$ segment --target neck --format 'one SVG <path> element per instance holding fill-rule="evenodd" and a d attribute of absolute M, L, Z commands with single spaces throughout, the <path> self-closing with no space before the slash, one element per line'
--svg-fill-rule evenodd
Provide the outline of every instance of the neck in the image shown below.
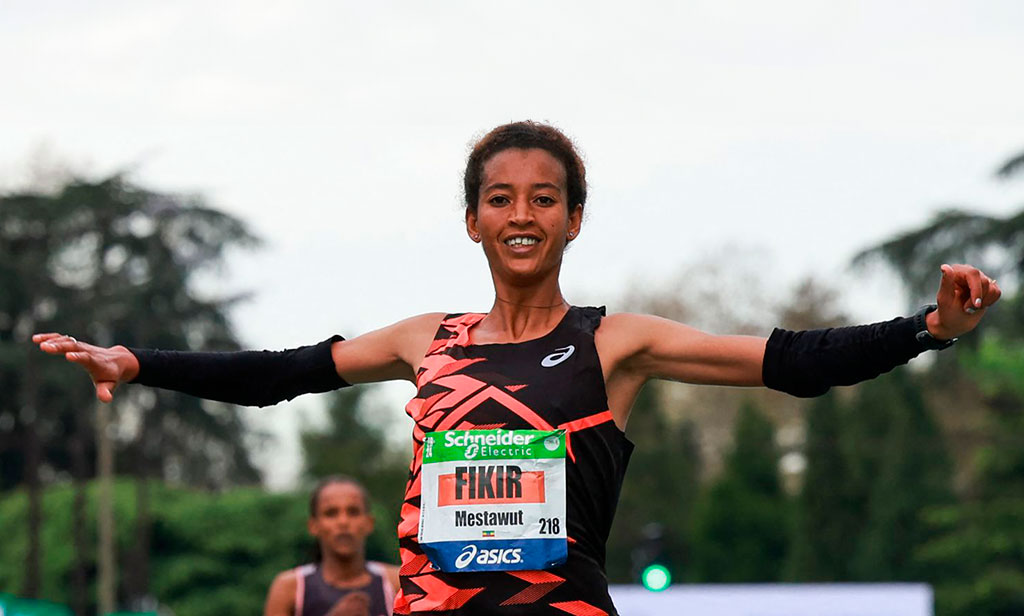
<path fill-rule="evenodd" d="M 556 287 L 547 293 L 511 293 L 503 294 L 501 290 L 496 290 L 495 301 L 487 315 L 473 330 L 474 341 L 478 343 L 496 343 L 517 342 L 541 337 L 553 329 L 568 311 L 569 305 L 563 297 L 559 289 Z"/>
<path fill-rule="evenodd" d="M 328 550 L 323 552 L 323 558 L 320 564 L 322 575 L 327 582 L 335 586 L 363 586 L 367 581 L 368 572 L 366 568 L 365 556 L 361 553 L 350 557 L 342 556 Z"/>
<path fill-rule="evenodd" d="M 496 343 L 517 342 L 541 337 L 555 327 L 568 310 L 569 306 L 561 292 L 559 282 L 559 272 L 560 268 L 556 267 L 536 278 L 528 280 L 516 280 L 491 270 L 495 293 L 495 300 L 488 315 L 473 328 L 474 343 Z"/>

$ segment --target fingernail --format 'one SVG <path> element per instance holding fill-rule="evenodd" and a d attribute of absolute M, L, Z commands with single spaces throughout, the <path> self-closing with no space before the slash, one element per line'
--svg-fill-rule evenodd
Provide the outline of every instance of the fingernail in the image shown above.
<path fill-rule="evenodd" d="M 965 312 L 969 314 L 973 314 L 977 312 L 976 309 L 969 307 L 967 308 L 966 308 Z"/>
<path fill-rule="evenodd" d="M 981 298 L 977 298 L 974 303 L 976 307 L 981 307 L 982 301 L 982 299 Z"/>

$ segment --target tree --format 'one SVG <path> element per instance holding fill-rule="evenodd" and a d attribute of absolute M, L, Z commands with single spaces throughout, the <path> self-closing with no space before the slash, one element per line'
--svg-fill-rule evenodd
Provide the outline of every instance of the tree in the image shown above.
<path fill-rule="evenodd" d="M 1024 363 L 1019 352 L 985 342 L 968 370 L 978 375 L 980 387 L 991 411 L 987 416 L 987 437 L 975 456 L 975 472 L 971 488 L 961 503 L 929 509 L 925 514 L 932 537 L 916 551 L 917 563 L 935 572 L 937 604 L 940 614 L 952 616 L 1000 616 L 1024 612 L 1024 502 L 1024 418 L 1020 388 L 1024 378 Z"/>
<path fill-rule="evenodd" d="M 684 579 L 689 566 L 690 532 L 692 513 L 699 487 L 700 455 L 694 424 L 689 421 L 671 423 L 659 402 L 657 384 L 648 383 L 641 391 L 630 414 L 627 436 L 635 445 L 625 476 L 616 514 L 607 544 L 607 573 L 610 581 L 617 583 L 637 583 L 644 567 L 656 561 L 669 569 L 674 579 Z"/>
<path fill-rule="evenodd" d="M 305 429 L 301 435 L 306 480 L 311 484 L 328 475 L 344 474 L 352 477 L 364 485 L 373 499 L 376 530 L 367 543 L 368 557 L 389 562 L 394 561 L 398 552 L 397 538 L 394 532 L 403 500 L 409 465 L 408 453 L 412 448 L 411 439 L 398 450 L 388 441 L 383 428 L 378 424 L 374 424 L 371 418 L 386 416 L 386 412 L 373 405 L 373 395 L 376 386 L 360 385 L 331 393 L 327 410 L 327 424 L 323 429 Z"/>
<path fill-rule="evenodd" d="M 930 508 L 949 504 L 954 500 L 951 484 L 952 467 L 942 435 L 925 402 L 921 390 L 906 371 L 894 371 L 861 386 L 850 417 L 853 422 L 869 406 L 881 406 L 886 414 L 887 425 L 882 439 L 862 443 L 860 468 L 875 474 L 865 483 L 867 502 L 865 523 L 853 560 L 853 573 L 856 579 L 874 581 L 909 581 L 934 578 L 933 572 L 913 560 L 913 553 L 933 535 L 923 520 L 923 513 Z"/>
<path fill-rule="evenodd" d="M 89 381 L 60 362 L 44 361 L 26 343 L 30 333 L 42 330 L 64 330 L 97 342 L 177 348 L 237 348 L 225 311 L 235 298 L 203 298 L 195 290 L 195 275 L 220 263 L 227 248 L 256 242 L 240 221 L 206 206 L 200 198 L 159 193 L 136 186 L 120 174 L 99 180 L 72 179 L 51 192 L 27 191 L 0 196 L 0 279 L 4 291 L 0 298 L 0 380 L 14 395 L 0 401 L 0 490 L 24 481 L 36 493 L 41 468 L 50 476 L 70 472 L 78 483 L 94 471 L 89 466 L 96 427 L 83 420 L 92 395 L 82 388 Z M 214 485 L 259 478 L 246 452 L 244 427 L 234 409 L 223 405 L 206 405 L 190 398 L 166 392 L 129 392 L 120 396 L 121 428 L 136 426 L 129 439 L 120 443 L 131 461 L 122 467 L 140 477 L 139 508 L 146 513 L 146 478 L 154 473 Z M 142 573 L 129 581 L 129 594 L 145 593 L 146 515 L 141 516 L 137 561 L 130 571 Z M 34 594 L 39 552 L 32 550 L 29 559 L 28 594 Z M 35 504 L 29 520 L 30 538 L 37 534 L 39 509 Z M 154 468 L 156 459 L 166 466 Z"/>
<path fill-rule="evenodd" d="M 787 577 L 800 581 L 837 582 L 851 579 L 851 564 L 864 523 L 863 498 L 859 498 L 851 475 L 850 464 L 842 446 L 845 427 L 843 420 L 847 413 L 835 391 L 813 400 L 807 414 L 805 452 L 806 464 L 801 491 L 796 503 L 796 521 L 792 556 Z"/>
<path fill-rule="evenodd" d="M 999 279 L 1005 296 L 988 315 L 975 334 L 960 343 L 956 353 L 941 354 L 928 380 L 936 400 L 953 396 L 972 388 L 974 397 L 958 404 L 957 414 L 972 416 L 970 433 L 957 432 L 956 448 L 967 451 L 974 464 L 960 504 L 930 507 L 924 513 L 930 535 L 916 550 L 916 564 L 928 570 L 936 583 L 937 608 L 940 614 L 1003 615 L 1024 612 L 1024 537 L 1020 520 L 1024 518 L 1024 460 L 1020 453 L 1024 442 L 1024 392 L 1019 384 L 1024 382 L 1024 303 L 1019 284 L 1024 271 L 1024 211 L 1005 217 L 989 216 L 959 209 L 942 211 L 923 227 L 904 232 L 862 252 L 856 263 L 882 262 L 896 271 L 907 284 L 912 298 L 927 300 L 938 265 L 951 261 L 972 262 Z M 996 173 L 1001 178 L 1018 177 L 1023 168 L 1024 152 L 1010 159 Z"/>
<path fill-rule="evenodd" d="M 276 573 L 302 562 L 307 554 L 310 540 L 305 526 L 307 494 L 269 494 L 259 488 L 232 488 L 218 493 L 153 482 L 151 488 L 153 527 L 152 592 L 167 609 L 149 611 L 203 616 L 259 613 L 268 588 Z M 66 539 L 72 530 L 73 487 L 53 484 L 44 490 L 42 542 L 47 556 L 42 569 L 40 595 L 50 601 L 66 603 L 72 599 L 67 582 L 74 566 L 74 548 Z M 113 503 L 119 522 L 115 539 L 120 553 L 129 552 L 135 539 L 137 485 L 127 479 L 115 482 Z M 15 532 L 0 543 L 0 588 L 17 588 L 23 585 L 26 536 Z M 22 526 L 28 509 L 25 489 L 11 490 L 0 503 L 0 528 L 7 529 Z M 88 505 L 87 543 L 95 544 L 98 490 L 95 481 L 87 484 L 86 495 Z M 96 569 L 96 553 L 92 551 L 84 555 L 88 570 Z M 86 604 L 86 613 L 98 613 L 94 592 Z"/>
<path fill-rule="evenodd" d="M 774 440 L 774 428 L 753 403 L 747 402 L 741 408 L 735 430 L 734 446 L 726 461 L 725 472 L 702 497 L 694 514 L 693 565 L 693 582 L 768 582 L 781 580 L 783 564 L 786 560 L 790 533 L 789 525 L 790 516 L 789 505 L 778 478 L 779 457 Z"/>

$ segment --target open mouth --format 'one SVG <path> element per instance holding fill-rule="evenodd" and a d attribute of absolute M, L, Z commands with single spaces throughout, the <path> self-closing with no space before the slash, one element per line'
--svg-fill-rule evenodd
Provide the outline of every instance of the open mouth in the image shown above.
<path fill-rule="evenodd" d="M 505 244 L 511 247 L 526 246 L 533 246 L 540 242 L 540 239 L 530 236 L 513 236 L 504 240 Z"/>

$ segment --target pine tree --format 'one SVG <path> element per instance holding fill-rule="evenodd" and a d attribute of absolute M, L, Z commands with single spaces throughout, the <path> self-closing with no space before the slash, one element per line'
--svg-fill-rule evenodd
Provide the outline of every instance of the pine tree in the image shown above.
<path fill-rule="evenodd" d="M 688 565 L 690 521 L 698 488 L 700 460 L 695 428 L 690 421 L 675 425 L 668 422 L 658 400 L 656 384 L 648 384 L 641 391 L 632 409 L 626 434 L 635 446 L 625 477 L 616 515 L 607 544 L 607 569 L 609 580 L 615 583 L 637 583 L 643 568 L 655 561 L 669 569 L 674 579 L 684 579 Z"/>
<path fill-rule="evenodd" d="M 788 578 L 801 581 L 836 582 L 850 579 L 850 565 L 860 532 L 864 525 L 863 513 L 857 507 L 863 499 L 858 499 L 851 477 L 849 463 L 842 447 L 844 410 L 836 394 L 831 392 L 814 400 L 808 410 L 806 418 L 806 468 L 795 514 L 796 522 L 792 557 Z"/>
<path fill-rule="evenodd" d="M 925 403 L 921 392 L 906 371 L 896 371 L 861 386 L 861 396 L 873 400 L 880 398 L 888 401 L 885 409 L 889 415 L 889 426 L 878 453 L 877 474 L 870 490 L 866 524 L 853 561 L 854 576 L 860 580 L 909 581 L 926 579 L 926 572 L 912 558 L 914 551 L 928 539 L 931 533 L 924 523 L 923 514 L 930 507 L 950 504 L 953 499 L 951 484 L 952 465 L 941 434 Z"/>
<path fill-rule="evenodd" d="M 694 515 L 693 564 L 691 579 L 698 582 L 769 582 L 781 579 L 789 543 L 790 529 L 790 508 L 778 477 L 779 456 L 774 439 L 774 427 L 760 412 L 752 402 L 748 401 L 741 407 L 735 429 L 735 443 L 722 475 L 701 498 Z"/>

